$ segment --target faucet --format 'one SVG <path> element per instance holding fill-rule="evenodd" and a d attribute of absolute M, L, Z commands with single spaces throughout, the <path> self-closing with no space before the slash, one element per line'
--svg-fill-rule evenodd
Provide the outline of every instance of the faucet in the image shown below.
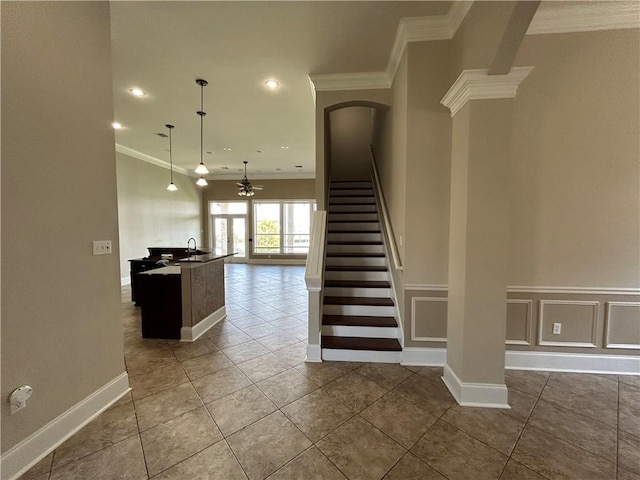
<path fill-rule="evenodd" d="M 190 251 L 191 253 L 190 244 L 192 240 L 194 245 L 193 251 L 193 255 L 196 255 L 197 253 L 197 244 L 195 238 L 192 237 L 188 239 L 187 248 L 187 258 L 189 258 L 191 256 Z"/>

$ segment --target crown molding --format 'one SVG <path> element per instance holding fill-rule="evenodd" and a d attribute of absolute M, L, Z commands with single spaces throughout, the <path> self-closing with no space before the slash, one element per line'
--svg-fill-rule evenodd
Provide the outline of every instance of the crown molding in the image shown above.
<path fill-rule="evenodd" d="M 116 143 L 116 152 L 121 153 L 126 155 L 143 161 L 169 170 L 171 167 L 169 163 L 152 156 L 143 153 L 129 148 Z M 196 174 L 182 167 L 174 165 L 173 167 L 173 171 L 179 173 L 189 176 L 196 177 Z"/>
<path fill-rule="evenodd" d="M 440 103 L 450 109 L 452 118 L 469 100 L 514 98 L 520 83 L 533 69 L 533 67 L 514 67 L 508 74 L 500 75 L 489 75 L 487 69 L 468 70 L 464 70 L 445 95 Z"/>
<path fill-rule="evenodd" d="M 329 74 L 315 74 L 309 75 L 314 91 L 357 90 L 366 89 L 383 89 L 390 88 L 394 79 L 407 43 L 440 40 L 452 39 L 472 5 L 474 1 L 455 1 L 446 15 L 419 17 L 405 17 L 400 19 L 394 42 L 386 68 L 384 72 L 345 73 Z"/>
<path fill-rule="evenodd" d="M 301 174 L 293 173 L 250 173 L 249 176 L 252 183 L 258 180 L 272 180 L 315 179 L 316 177 L 314 173 L 299 173 Z M 238 182 L 242 175 L 238 172 L 236 175 L 222 174 L 209 174 L 205 176 L 208 181 L 229 181 Z"/>
<path fill-rule="evenodd" d="M 309 75 L 309 78 L 316 92 L 321 91 L 350 90 L 375 89 L 381 89 L 390 88 L 390 83 L 385 72 L 362 72 L 358 73 L 319 74 Z"/>
<path fill-rule="evenodd" d="M 550 3 L 542 2 L 531 23 L 527 32 L 528 35 L 579 32 L 633 28 L 640 28 L 640 5 L 637 1 L 631 2 L 611 1 L 613 2 L 596 2 L 578 3 L 568 2 Z"/>

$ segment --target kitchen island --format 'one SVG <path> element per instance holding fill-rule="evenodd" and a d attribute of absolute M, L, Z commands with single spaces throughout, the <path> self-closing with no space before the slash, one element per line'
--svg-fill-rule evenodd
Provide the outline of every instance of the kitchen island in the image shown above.
<path fill-rule="evenodd" d="M 142 337 L 149 338 L 179 339 L 183 341 L 194 341 L 218 322 L 226 317 L 224 279 L 224 258 L 232 255 L 203 254 L 191 256 L 167 266 L 137 274 L 139 287 L 138 298 L 142 312 Z"/>

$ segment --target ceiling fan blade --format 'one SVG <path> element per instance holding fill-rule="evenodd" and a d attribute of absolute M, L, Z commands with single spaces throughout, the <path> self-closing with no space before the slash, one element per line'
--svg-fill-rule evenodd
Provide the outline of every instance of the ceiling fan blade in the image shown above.
<path fill-rule="evenodd" d="M 262 190 L 265 188 L 261 185 L 254 185 L 252 188 L 256 190 Z"/>
<path fill-rule="evenodd" d="M 244 184 L 242 183 L 238 183 L 238 182 L 235 184 L 241 187 L 244 187 Z"/>

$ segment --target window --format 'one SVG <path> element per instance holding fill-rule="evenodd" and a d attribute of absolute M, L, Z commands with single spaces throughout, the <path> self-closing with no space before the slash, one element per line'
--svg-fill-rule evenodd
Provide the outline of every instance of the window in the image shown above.
<path fill-rule="evenodd" d="M 255 234 L 254 253 L 259 254 L 306 254 L 309 248 L 311 217 L 315 207 L 315 201 L 282 201 L 254 202 L 254 230 Z"/>
<path fill-rule="evenodd" d="M 242 201 L 240 202 L 209 202 L 210 215 L 229 214 L 247 214 L 248 210 L 247 201 Z"/>

